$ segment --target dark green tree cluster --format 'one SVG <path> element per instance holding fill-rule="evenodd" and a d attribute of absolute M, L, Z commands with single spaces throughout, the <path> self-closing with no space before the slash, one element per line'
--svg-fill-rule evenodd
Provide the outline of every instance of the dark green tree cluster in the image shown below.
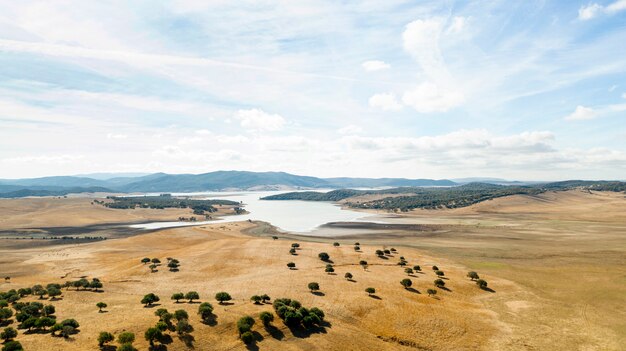
<path fill-rule="evenodd" d="M 91 282 L 87 278 L 82 278 L 75 281 L 68 281 L 64 283 L 63 287 L 67 288 L 74 287 L 78 291 L 82 289 L 83 291 L 88 290 L 92 290 L 96 292 L 100 291 L 103 287 L 103 283 L 97 278 L 92 278 Z M 34 288 L 33 286 L 33 291 L 35 291 Z"/>
<path fill-rule="evenodd" d="M 249 316 L 244 316 L 238 320 L 237 324 L 237 328 L 241 339 L 244 343 L 249 344 L 254 343 L 255 339 L 254 335 L 251 330 L 253 325 L 255 324 L 253 317 Z"/>
<path fill-rule="evenodd" d="M 328 261 L 330 260 L 330 256 L 326 252 L 322 252 L 318 254 L 318 257 L 323 261 Z"/>
<path fill-rule="evenodd" d="M 208 323 L 214 318 L 213 311 L 213 307 L 210 303 L 206 302 L 199 304 L 198 311 L 198 313 L 200 316 L 203 322 Z"/>
<path fill-rule="evenodd" d="M 220 304 L 225 304 L 223 303 L 232 300 L 232 298 L 230 294 L 226 292 L 218 292 L 217 294 L 216 292 L 215 298 L 218 302 Z"/>
<path fill-rule="evenodd" d="M 277 315 L 283 320 L 286 325 L 292 328 L 296 328 L 303 327 L 307 329 L 322 325 L 324 318 L 324 314 L 322 310 L 316 307 L 309 309 L 302 306 L 298 301 L 286 298 L 283 298 L 274 300 L 273 306 Z"/>
<path fill-rule="evenodd" d="M 160 299 L 157 295 L 154 294 L 154 293 L 151 293 L 147 294 L 142 298 L 141 303 L 148 307 L 152 306 L 155 303 L 161 300 Z"/>
<path fill-rule="evenodd" d="M 178 272 L 180 268 L 180 261 L 174 258 L 168 257 L 167 260 L 168 261 L 167 266 L 171 272 Z"/>

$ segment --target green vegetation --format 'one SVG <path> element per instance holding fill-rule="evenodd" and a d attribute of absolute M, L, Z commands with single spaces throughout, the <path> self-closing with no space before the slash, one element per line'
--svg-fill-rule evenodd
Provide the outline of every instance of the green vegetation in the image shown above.
<path fill-rule="evenodd" d="M 321 326 L 324 319 L 324 314 L 322 310 L 316 307 L 309 309 L 302 306 L 298 301 L 286 298 L 281 298 L 274 301 L 273 305 L 277 315 L 283 320 L 286 325 L 292 328 L 296 328 L 303 327 L 308 329 Z"/>
<path fill-rule="evenodd" d="M 365 292 L 370 296 L 376 292 L 375 288 L 371 287 L 369 287 L 365 289 Z"/>
<path fill-rule="evenodd" d="M 102 348 L 103 347 L 108 343 L 114 341 L 114 335 L 108 332 L 100 332 L 98 338 L 98 346 Z"/>
<path fill-rule="evenodd" d="M 262 297 L 258 295 L 254 295 L 249 299 L 255 304 L 261 304 L 262 298 Z"/>
<path fill-rule="evenodd" d="M 155 303 L 156 302 L 160 301 L 160 298 L 156 295 L 153 293 L 149 293 L 142 298 L 141 303 L 148 307 Z"/>
<path fill-rule="evenodd" d="M 482 289 L 486 289 L 488 285 L 487 281 L 486 281 L 482 279 L 478 279 L 477 281 L 476 279 L 476 284 Z"/>
<path fill-rule="evenodd" d="M 405 289 L 407 289 L 412 286 L 412 282 L 411 279 L 405 278 L 406 279 L 402 279 L 400 283 Z"/>
<path fill-rule="evenodd" d="M 205 323 L 210 321 L 213 317 L 213 307 L 210 303 L 206 302 L 200 304 L 198 309 L 198 313 L 201 317 L 201 318 Z"/>
<path fill-rule="evenodd" d="M 291 269 L 295 269 L 296 265 L 294 262 L 289 262 L 288 264 L 287 262 L 287 266 L 291 271 Z"/>
<path fill-rule="evenodd" d="M 7 342 L 17 337 L 18 333 L 15 329 L 11 327 L 6 327 L 0 334 L 0 339 L 4 340 L 4 342 Z"/>
<path fill-rule="evenodd" d="M 199 294 L 195 291 L 189 291 L 191 292 L 187 292 L 184 296 L 185 300 L 186 298 L 190 304 L 191 303 L 196 299 L 200 299 L 200 298 Z"/>
<path fill-rule="evenodd" d="M 353 279 L 353 276 L 350 272 L 346 272 L 348 273 L 345 273 L 344 277 L 346 278 L 344 279 L 351 280 Z"/>
<path fill-rule="evenodd" d="M 215 299 L 220 303 L 218 304 L 223 304 L 224 302 L 232 300 L 232 297 L 226 292 L 218 292 L 217 294 L 216 292 Z"/>
<path fill-rule="evenodd" d="M 175 300 L 176 303 L 179 303 L 179 299 L 180 300 L 185 298 L 185 295 L 181 292 L 177 292 L 179 293 L 175 293 L 171 296 L 171 300 Z"/>
<path fill-rule="evenodd" d="M 407 211 L 418 208 L 428 209 L 465 207 L 477 203 L 495 198 L 519 194 L 534 195 L 549 191 L 561 191 L 579 188 L 597 191 L 611 191 L 626 192 L 626 182 L 596 181 L 566 181 L 552 183 L 523 186 L 509 186 L 481 183 L 472 183 L 459 186 L 447 187 L 404 187 L 379 190 L 359 190 L 345 189 L 335 190 L 325 193 L 309 191 L 305 192 L 292 192 L 264 197 L 263 200 L 295 200 L 318 201 L 338 201 L 348 199 L 352 197 L 366 195 L 382 195 L 382 198 L 366 201 L 349 201 L 345 204 L 353 208 L 384 209 L 398 211 Z M 394 195 L 387 197 L 383 195 Z"/>
<path fill-rule="evenodd" d="M 17 341 L 10 341 L 6 343 L 5 343 L 2 349 L 2 351 L 23 351 L 23 348 L 21 344 Z"/>
<path fill-rule="evenodd" d="M 330 260 L 330 256 L 325 252 L 322 252 L 318 254 L 318 256 L 320 259 L 320 260 L 324 261 L 328 261 Z"/>
<path fill-rule="evenodd" d="M 437 290 L 435 289 L 427 289 L 427 292 L 428 296 L 433 296 L 437 294 Z"/>
<path fill-rule="evenodd" d="M 478 274 L 476 272 L 472 271 L 471 271 L 467 273 L 467 277 L 468 277 L 473 281 L 480 278 Z"/>
<path fill-rule="evenodd" d="M 308 289 L 313 293 L 319 290 L 320 288 L 319 284 L 316 282 L 310 282 L 308 285 Z"/>
<path fill-rule="evenodd" d="M 216 212 L 218 210 L 212 205 L 230 205 L 239 206 L 240 203 L 228 200 L 200 200 L 181 197 L 173 197 L 167 194 L 158 196 L 124 197 L 112 196 L 106 197 L 114 202 L 102 202 L 103 205 L 110 208 L 119 209 L 152 208 L 150 209 L 181 208 L 189 208 L 193 210 L 194 214 L 199 215 Z"/>
<path fill-rule="evenodd" d="M 100 313 L 104 312 L 101 310 L 105 308 L 108 306 L 106 303 L 102 302 L 98 302 L 96 305 L 96 306 L 99 310 L 98 312 Z"/>
<path fill-rule="evenodd" d="M 437 279 L 434 281 L 434 285 L 439 288 L 441 288 L 445 287 L 445 282 L 441 279 Z"/>
<path fill-rule="evenodd" d="M 266 311 L 260 313 L 259 318 L 264 325 L 265 326 L 269 326 L 274 319 L 274 315 L 270 312 Z"/>

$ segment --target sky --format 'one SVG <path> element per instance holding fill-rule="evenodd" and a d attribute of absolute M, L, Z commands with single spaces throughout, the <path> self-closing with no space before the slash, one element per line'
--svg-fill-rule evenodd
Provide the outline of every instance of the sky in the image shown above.
<path fill-rule="evenodd" d="M 485 177 L 525 180 L 597 179 L 626 179 L 626 0 L 592 1 L 404 1 L 400 0 L 334 1 L 228 1 L 224 0 L 118 1 L 0 1 L 0 179 L 110 172 L 202 173 L 219 170 L 279 171 L 315 176 L 438 178 Z"/>

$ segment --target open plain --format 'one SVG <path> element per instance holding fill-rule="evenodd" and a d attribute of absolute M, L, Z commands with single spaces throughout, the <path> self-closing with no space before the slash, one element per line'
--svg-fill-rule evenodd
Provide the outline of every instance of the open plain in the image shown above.
<path fill-rule="evenodd" d="M 85 243 L 14 246 L 25 240 L 5 239 L 0 240 L 0 273 L 12 279 L 0 282 L 0 291 L 95 276 L 104 283 L 103 292 L 64 290 L 60 300 L 45 302 L 56 305 L 58 319 L 74 318 L 80 322 L 80 332 L 67 339 L 21 330 L 18 339 L 27 350 L 76 350 L 97 349 L 97 333 L 131 331 L 138 337 L 134 346 L 143 351 L 149 347 L 142 334 L 159 320 L 153 313 L 159 308 L 187 310 L 194 329 L 192 346 L 197 350 L 243 350 L 247 347 L 237 338 L 236 321 L 246 314 L 256 318 L 257 343 L 249 348 L 267 350 L 622 350 L 626 340 L 626 203 L 623 193 L 569 191 L 547 193 L 536 196 L 510 196 L 455 210 L 417 210 L 389 219 L 389 226 L 362 225 L 342 233 L 343 228 L 322 228 L 309 237 L 276 232 L 272 226 L 262 222 L 246 222 L 168 229 L 116 239 Z M 89 199 L 24 199 L 0 201 L 2 230 L 153 220 L 170 220 L 187 213 L 159 210 L 114 210 L 91 205 Z M 295 298 L 308 307 L 319 306 L 326 314 L 327 325 L 308 333 L 288 328 L 276 317 L 273 328 L 264 328 L 257 317 L 261 311 L 273 311 L 271 304 L 252 304 L 251 295 L 267 294 L 272 298 Z M 197 313 L 198 303 L 174 303 L 169 296 L 176 292 L 198 291 L 201 302 L 209 301 L 215 308 L 215 322 L 203 325 Z M 164 259 L 169 256 L 180 260 L 180 271 L 171 273 L 164 264 L 154 273 L 139 261 L 144 257 Z M 426 290 L 434 287 L 433 264 L 445 273 L 446 287 L 430 298 Z M 474 270 L 489 283 L 490 290 L 480 290 L 465 274 Z M 397 263 L 402 255 L 410 266 L 421 265 L 422 272 L 408 276 Z M 159 305 L 148 309 L 139 302 L 150 291 L 160 296 Z M 320 252 L 328 252 L 335 269 L 334 275 L 323 272 L 326 263 L 317 258 Z M 213 296 L 219 291 L 229 292 L 234 299 L 227 305 L 219 305 Z M 165 346 L 169 350 L 185 350 L 189 347 L 172 333 L 173 341 Z M 374 250 L 394 247 L 398 252 L 379 259 Z M 321 290 L 313 295 L 306 286 L 310 282 L 318 282 Z M 414 285 L 408 290 L 399 285 L 403 278 L 410 278 Z M 102 301 L 109 304 L 104 313 L 99 313 L 95 303 Z M 288 253 L 293 242 L 301 243 L 296 255 Z M 367 296 L 366 287 L 376 288 L 375 296 Z M 354 282 L 344 279 L 345 272 L 354 274 Z M 296 270 L 287 269 L 287 262 L 296 262 Z M 368 262 L 367 270 L 358 264 L 362 259 Z M 353 249 L 354 242 L 361 243 L 359 252 Z M 36 301 L 40 298 L 30 296 L 23 301 Z M 407 224 L 422 224 L 418 229 Z"/>

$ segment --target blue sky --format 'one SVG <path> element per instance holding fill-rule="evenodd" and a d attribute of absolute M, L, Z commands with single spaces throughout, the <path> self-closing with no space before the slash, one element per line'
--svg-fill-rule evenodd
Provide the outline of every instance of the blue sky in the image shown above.
<path fill-rule="evenodd" d="M 0 179 L 97 172 L 143 172 L 198 173 L 224 169 L 279 171 L 318 176 L 445 178 L 484 176 L 526 180 L 587 179 L 626 179 L 626 0 L 600 1 L 323 1 L 58 1 L 3 2 L 0 6 Z"/>

